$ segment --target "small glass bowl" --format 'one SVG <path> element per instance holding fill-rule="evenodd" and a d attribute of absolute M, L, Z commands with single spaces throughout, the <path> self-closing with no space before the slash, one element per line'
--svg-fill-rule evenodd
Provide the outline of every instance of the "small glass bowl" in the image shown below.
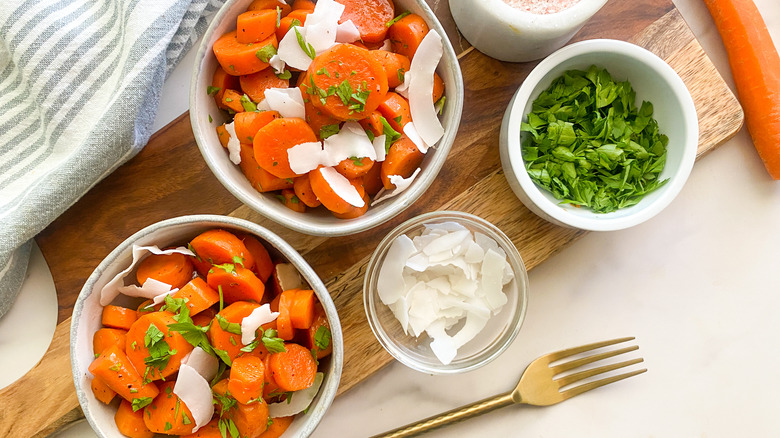
<path fill-rule="evenodd" d="M 380 242 L 369 261 L 364 281 L 364 306 L 370 327 L 382 346 L 401 363 L 418 371 L 431 374 L 455 374 L 477 369 L 499 356 L 515 338 L 521 327 L 527 307 L 528 285 L 527 271 L 519 253 L 509 238 L 495 226 L 481 218 L 467 213 L 454 211 L 436 211 L 417 216 L 397 226 Z M 474 232 L 478 231 L 494 239 L 506 253 L 515 278 L 503 288 L 508 300 L 498 314 L 492 316 L 483 330 L 473 339 L 460 348 L 450 364 L 444 365 L 437 359 L 430 347 L 431 338 L 424 333 L 417 338 L 410 334 L 405 334 L 400 324 L 388 306 L 381 302 L 376 287 L 381 266 L 393 241 L 402 234 L 413 236 L 422 232 L 426 223 L 455 222 Z"/>

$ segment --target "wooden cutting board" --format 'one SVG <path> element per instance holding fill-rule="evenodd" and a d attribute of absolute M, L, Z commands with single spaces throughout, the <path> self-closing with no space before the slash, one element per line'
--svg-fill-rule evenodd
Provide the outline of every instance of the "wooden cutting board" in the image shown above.
<path fill-rule="evenodd" d="M 459 134 L 444 168 L 428 191 L 415 204 L 389 223 L 358 235 L 330 239 L 293 233 L 251 211 L 226 191 L 207 168 L 195 144 L 186 113 L 155 134 L 141 153 L 93 188 L 82 199 L 47 228 L 36 239 L 52 271 L 59 302 L 58 324 L 51 346 L 40 363 L 20 380 L 0 391 L 0 436 L 45 436 L 82 417 L 74 389 L 69 360 L 69 320 L 78 293 L 89 274 L 114 247 L 138 229 L 167 218 L 189 214 L 224 214 L 252 220 L 276 232 L 300 251 L 326 283 L 340 313 L 345 340 L 345 363 L 339 392 L 347 390 L 393 360 L 376 341 L 366 321 L 362 303 L 362 283 L 366 260 L 378 242 L 390 229 L 406 219 L 430 210 L 447 209 L 471 212 L 493 222 L 514 241 L 529 270 L 582 236 L 585 232 L 556 227 L 531 214 L 514 196 L 502 174 L 497 143 L 502 116 L 509 100 L 536 63 L 513 64 L 496 61 L 473 49 L 458 33 L 445 0 L 427 0 L 446 28 L 460 61 L 465 85 L 465 102 Z M 700 125 L 699 158 L 732 137 L 743 124 L 742 110 L 670 0 L 611 0 L 573 39 L 609 38 L 633 41 L 662 57 L 679 73 L 694 97 Z"/>

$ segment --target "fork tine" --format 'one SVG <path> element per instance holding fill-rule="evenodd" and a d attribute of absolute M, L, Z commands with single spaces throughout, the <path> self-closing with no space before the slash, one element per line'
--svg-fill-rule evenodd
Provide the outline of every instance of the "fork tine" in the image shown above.
<path fill-rule="evenodd" d="M 639 346 L 632 346 L 616 350 L 593 355 L 574 360 L 552 367 L 551 368 L 554 374 L 556 374 L 598 361 L 632 351 L 637 350 Z"/>
<path fill-rule="evenodd" d="M 548 360 L 548 363 L 556 361 L 569 356 L 588 351 L 603 347 L 625 342 L 636 339 L 634 337 L 625 337 L 611 340 L 593 343 L 560 351 L 549 354 L 545 356 Z"/>
<path fill-rule="evenodd" d="M 565 400 L 588 391 L 596 388 L 628 378 L 646 372 L 648 369 L 642 369 L 640 370 L 634 371 L 603 379 L 587 383 L 573 388 L 560 393 L 562 400 Z"/>
<path fill-rule="evenodd" d="M 559 386 L 559 388 L 572 384 L 583 379 L 614 370 L 639 363 L 643 362 L 643 358 L 639 358 L 618 363 L 590 369 L 576 373 L 554 380 Z"/>

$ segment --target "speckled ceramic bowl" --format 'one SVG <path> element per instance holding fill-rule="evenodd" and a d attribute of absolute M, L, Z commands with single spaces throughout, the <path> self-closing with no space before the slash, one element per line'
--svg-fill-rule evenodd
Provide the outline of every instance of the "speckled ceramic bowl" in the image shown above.
<path fill-rule="evenodd" d="M 124 438 L 115 425 L 116 400 L 107 406 L 96 399 L 91 391 L 88 367 L 94 358 L 92 347 L 93 334 L 101 327 L 102 307 L 99 302 L 99 291 L 106 283 L 131 262 L 131 251 L 133 244 L 167 246 L 184 244 L 202 232 L 215 228 L 238 231 L 254 235 L 263 242 L 274 260 L 286 260 L 294 265 L 312 288 L 325 309 L 331 328 L 333 351 L 331 356 L 321 361 L 320 370 L 325 371 L 325 378 L 318 394 L 306 414 L 297 416 L 283 437 L 308 437 L 317 426 L 335 397 L 342 369 L 343 357 L 343 341 L 340 323 L 336 309 L 325 286 L 309 264 L 288 244 L 275 234 L 260 226 L 242 219 L 212 215 L 195 215 L 170 219 L 153 224 L 132 235 L 113 250 L 99 265 L 88 279 L 81 291 L 75 304 L 71 323 L 70 350 L 73 376 L 79 402 L 87 420 L 97 435 L 102 438 Z"/>

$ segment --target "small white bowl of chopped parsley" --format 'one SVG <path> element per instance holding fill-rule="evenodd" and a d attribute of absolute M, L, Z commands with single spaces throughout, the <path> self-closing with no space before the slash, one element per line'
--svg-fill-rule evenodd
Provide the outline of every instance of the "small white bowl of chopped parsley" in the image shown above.
<path fill-rule="evenodd" d="M 511 188 L 526 207 L 541 217 L 557 225 L 595 231 L 607 231 L 628 228 L 651 218 L 672 202 L 686 181 L 694 163 L 698 142 L 698 122 L 694 103 L 683 81 L 665 61 L 645 49 L 630 43 L 614 40 L 589 40 L 570 45 L 550 55 L 530 73 L 509 104 L 502 123 L 500 145 L 502 167 Z"/>

